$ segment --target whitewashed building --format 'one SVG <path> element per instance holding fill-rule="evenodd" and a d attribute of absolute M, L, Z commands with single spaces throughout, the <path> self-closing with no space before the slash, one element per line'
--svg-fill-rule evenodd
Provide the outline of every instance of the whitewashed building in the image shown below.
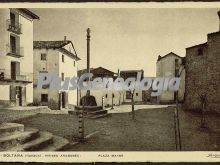
<path fill-rule="evenodd" d="M 94 97 L 95 99 L 95 104 L 98 106 L 111 107 L 113 104 L 113 106 L 117 105 L 121 105 L 123 101 L 123 91 L 118 91 L 111 89 L 103 89 L 93 90 L 94 89 L 90 90 L 90 95 Z M 89 72 L 93 74 L 93 79 L 98 77 L 103 78 L 113 78 L 114 81 L 117 77 L 117 73 L 115 73 L 105 68 L 101 67 L 96 67 L 98 68 L 91 68 Z M 82 99 L 85 95 L 86 97 L 87 91 L 85 90 L 79 90 L 78 95 L 79 100 L 78 101 L 78 105 L 82 105 Z M 84 69 L 78 71 L 78 75 L 79 77 L 85 73 L 86 73 L 86 69 Z M 86 81 L 85 84 L 86 86 Z"/>
<path fill-rule="evenodd" d="M 132 94 L 133 92 L 133 96 L 134 102 L 142 102 L 143 100 L 143 94 L 142 90 L 127 91 L 123 90 L 125 91 L 122 91 L 122 96 L 124 104 L 125 103 L 130 103 L 132 98 Z M 143 79 L 144 75 L 144 71 L 142 70 L 124 70 L 120 71 L 120 77 L 122 77 L 125 81 L 127 78 L 134 77 L 132 78 L 137 78 L 138 73 L 141 73 L 141 79 Z"/>
<path fill-rule="evenodd" d="M 170 78 L 179 76 L 180 78 L 180 87 L 178 91 L 178 99 L 181 103 L 182 102 L 184 101 L 185 85 L 185 65 L 184 67 L 185 58 L 178 55 L 172 52 L 171 52 L 166 55 L 162 57 L 160 56 L 158 56 L 158 58 L 156 66 L 156 76 L 159 77 L 170 77 Z M 174 103 L 176 99 L 177 95 L 176 92 L 172 91 L 162 91 L 162 92 L 157 98 L 157 102 L 160 103 Z"/>
<path fill-rule="evenodd" d="M 30 11 L 31 10 L 21 8 L 17 9 L 13 8 L 14 9 L 0 9 L 0 37 L 1 35 L 0 44 L 0 104 L 6 106 L 23 106 L 33 102 L 33 22 L 36 18 L 38 21 L 39 17 L 35 14 Z"/>
<path fill-rule="evenodd" d="M 64 37 L 64 40 L 56 41 L 34 41 L 34 104 L 39 105 L 48 105 L 52 109 L 57 109 L 72 108 L 77 105 L 77 90 L 61 90 L 49 89 L 49 85 L 41 89 L 37 89 L 37 85 L 39 73 L 52 73 L 57 75 L 62 78 L 62 81 L 64 81 L 65 77 L 77 77 L 77 69 L 78 65 L 77 62 L 81 59 L 77 55 L 72 42 Z"/>

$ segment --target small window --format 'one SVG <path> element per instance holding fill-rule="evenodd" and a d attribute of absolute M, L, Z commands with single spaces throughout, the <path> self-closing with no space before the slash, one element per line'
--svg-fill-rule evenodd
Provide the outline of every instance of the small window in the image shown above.
<path fill-rule="evenodd" d="M 64 80 L 64 73 L 61 73 L 61 76 L 63 82 Z"/>
<path fill-rule="evenodd" d="M 204 49 L 200 48 L 198 50 L 198 55 L 203 55 L 203 50 Z"/>
<path fill-rule="evenodd" d="M 105 96 L 107 99 L 108 95 L 108 94 L 106 94 Z"/>
<path fill-rule="evenodd" d="M 74 62 L 74 68 L 75 66 L 75 60 Z"/>
<path fill-rule="evenodd" d="M 45 75 L 44 80 L 47 80 L 47 76 L 46 77 Z"/>
<path fill-rule="evenodd" d="M 113 93 L 112 95 L 113 99 L 115 97 Z"/>
<path fill-rule="evenodd" d="M 178 65 L 179 60 L 177 59 L 175 59 L 175 64 Z"/>
<path fill-rule="evenodd" d="M 64 62 L 64 55 L 62 55 L 62 62 Z"/>
<path fill-rule="evenodd" d="M 48 102 L 48 94 L 41 94 L 41 102 Z"/>
<path fill-rule="evenodd" d="M 136 96 L 138 96 L 138 93 L 136 93 Z"/>
<path fill-rule="evenodd" d="M 44 61 L 46 60 L 47 54 L 46 53 L 42 53 L 41 56 L 41 60 Z"/>

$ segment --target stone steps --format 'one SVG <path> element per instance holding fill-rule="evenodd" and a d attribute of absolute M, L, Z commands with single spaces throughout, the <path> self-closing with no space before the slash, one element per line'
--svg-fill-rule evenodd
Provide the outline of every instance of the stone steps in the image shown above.
<path fill-rule="evenodd" d="M 40 150 L 46 146 L 52 143 L 53 141 L 53 135 L 51 133 L 47 132 L 40 132 L 40 136 L 37 138 L 26 143 L 22 145 L 19 145 L 10 149 L 10 151 L 36 151 Z"/>
<path fill-rule="evenodd" d="M 84 110 L 87 111 L 93 111 L 102 110 L 103 109 L 102 106 L 84 106 Z M 76 110 L 80 110 L 83 109 L 83 106 L 76 106 L 75 108 Z"/>
<path fill-rule="evenodd" d="M 63 149 L 67 147 L 69 143 L 70 142 L 66 139 L 58 136 L 56 136 L 51 133 L 44 131 L 39 131 L 38 129 L 30 128 L 24 128 L 24 125 L 15 123 L 2 123 L 4 124 L 0 124 L 0 128 L 1 132 L 0 137 L 0 151 L 58 151 Z"/>
<path fill-rule="evenodd" d="M 53 143 L 50 145 L 49 145 L 41 150 L 42 151 L 59 151 L 64 149 L 68 147 L 69 141 L 67 139 L 57 136 L 54 135 L 53 138 Z"/>
<path fill-rule="evenodd" d="M 105 114 L 109 111 L 106 110 L 99 110 L 95 111 L 87 112 L 88 115 L 92 115 Z"/>
<path fill-rule="evenodd" d="M 108 114 L 104 114 L 94 115 L 90 115 L 86 116 L 86 118 L 95 119 L 106 117 L 109 117 L 111 115 L 107 113 Z"/>
<path fill-rule="evenodd" d="M 95 119 L 109 116 L 108 111 L 108 110 L 102 108 L 104 107 L 100 106 L 84 106 L 84 114 L 86 118 Z M 78 106 L 75 108 L 76 112 L 75 110 L 76 115 L 78 115 L 81 109 L 82 111 L 83 107 L 82 106 Z M 70 111 L 69 114 L 71 114 Z"/>
<path fill-rule="evenodd" d="M 4 134 L 5 133 L 17 131 L 24 131 L 24 125 L 15 123 L 1 123 L 0 126 L 0 135 Z"/>
<path fill-rule="evenodd" d="M 17 131 L 12 133 L 6 134 L 3 135 L 5 136 L 0 137 L 0 148 L 1 150 L 5 150 L 9 148 L 10 148 L 11 145 L 16 146 L 20 144 L 24 144 L 24 143 L 33 139 L 37 137 L 38 135 L 39 137 L 39 132 L 36 128 L 35 130 L 22 132 L 21 131 Z"/>

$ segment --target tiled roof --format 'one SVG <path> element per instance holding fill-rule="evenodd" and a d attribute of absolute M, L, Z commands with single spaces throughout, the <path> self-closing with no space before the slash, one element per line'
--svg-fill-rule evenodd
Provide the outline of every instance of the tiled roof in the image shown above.
<path fill-rule="evenodd" d="M 66 45 L 72 42 L 69 40 L 65 40 L 67 41 L 61 40 L 63 41 L 34 41 L 33 44 L 34 49 L 40 49 L 44 48 L 49 49 L 57 49 L 61 48 Z"/>
<path fill-rule="evenodd" d="M 61 52 L 74 58 L 76 61 L 80 60 L 80 58 L 78 57 L 76 57 L 78 56 L 69 51 L 64 48 L 60 48 L 59 51 L 61 51 Z"/>
<path fill-rule="evenodd" d="M 107 69 L 102 67 L 97 67 L 99 68 L 90 68 L 90 72 L 94 74 L 95 75 L 100 75 L 98 74 L 107 75 L 114 75 L 115 73 Z M 87 73 L 87 69 L 81 69 L 83 70 L 79 70 L 78 73 L 80 75 L 85 74 L 83 73 Z"/>

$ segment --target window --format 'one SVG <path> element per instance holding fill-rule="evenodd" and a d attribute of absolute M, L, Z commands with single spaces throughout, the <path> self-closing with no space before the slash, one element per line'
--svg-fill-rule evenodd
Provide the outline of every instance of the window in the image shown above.
<path fill-rule="evenodd" d="M 126 91 L 126 99 L 131 99 L 132 98 L 132 94 L 131 91 Z"/>
<path fill-rule="evenodd" d="M 138 96 L 138 93 L 136 93 L 136 96 Z"/>
<path fill-rule="evenodd" d="M 108 94 L 106 94 L 105 96 L 107 99 L 108 95 Z"/>
<path fill-rule="evenodd" d="M 41 94 L 41 102 L 48 102 L 48 94 Z"/>
<path fill-rule="evenodd" d="M 63 82 L 64 80 L 64 73 L 61 73 L 61 78 Z"/>
<path fill-rule="evenodd" d="M 64 55 L 62 55 L 62 62 L 64 62 Z"/>
<path fill-rule="evenodd" d="M 15 14 L 11 12 L 10 13 L 11 26 L 15 27 L 16 19 Z"/>
<path fill-rule="evenodd" d="M 113 99 L 115 97 L 113 93 L 112 95 Z"/>
<path fill-rule="evenodd" d="M 179 60 L 177 59 L 175 59 L 175 64 L 178 65 Z"/>
<path fill-rule="evenodd" d="M 198 55 L 203 55 L 203 50 L 204 49 L 200 48 L 198 50 Z"/>
<path fill-rule="evenodd" d="M 10 36 L 10 52 L 16 54 L 17 53 L 16 50 L 17 49 L 16 46 L 16 37 L 12 36 Z"/>
<path fill-rule="evenodd" d="M 75 66 L 75 60 L 74 62 L 74 68 Z"/>
<path fill-rule="evenodd" d="M 48 58 L 46 58 L 47 56 L 47 54 L 45 53 L 41 53 L 41 60 L 44 61 Z"/>

